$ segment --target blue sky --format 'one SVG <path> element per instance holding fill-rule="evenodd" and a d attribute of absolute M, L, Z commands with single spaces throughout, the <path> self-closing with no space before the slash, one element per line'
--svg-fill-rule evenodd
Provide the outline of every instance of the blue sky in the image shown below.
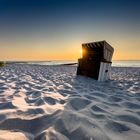
<path fill-rule="evenodd" d="M 1 41 L 0 48 L 3 52 L 0 56 L 0 59 L 39 59 L 43 60 L 50 59 L 62 59 L 64 58 L 59 57 L 66 53 L 68 57 L 65 56 L 64 59 L 70 59 L 71 55 L 73 60 L 78 57 L 78 52 L 76 51 L 80 49 L 81 43 L 90 41 L 103 40 L 107 40 L 116 49 L 114 59 L 140 59 L 138 52 L 140 49 L 140 43 L 139 39 L 140 35 L 140 0 L 0 0 L 0 43 Z M 23 54 L 29 52 L 28 56 Z M 37 54 L 34 56 L 31 57 L 32 54 Z M 58 58 L 54 58 L 58 54 Z M 38 57 L 37 52 L 40 52 Z"/>

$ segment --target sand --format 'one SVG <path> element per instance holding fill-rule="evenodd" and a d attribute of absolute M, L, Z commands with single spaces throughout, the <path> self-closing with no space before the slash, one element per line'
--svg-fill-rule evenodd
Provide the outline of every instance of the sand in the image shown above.
<path fill-rule="evenodd" d="M 112 67 L 111 80 L 104 82 L 98 82 L 95 80 L 82 76 L 76 76 L 76 66 L 45 66 L 22 64 L 9 64 L 0 69 L 0 140 L 140 140 L 140 68 L 126 68 Z"/>

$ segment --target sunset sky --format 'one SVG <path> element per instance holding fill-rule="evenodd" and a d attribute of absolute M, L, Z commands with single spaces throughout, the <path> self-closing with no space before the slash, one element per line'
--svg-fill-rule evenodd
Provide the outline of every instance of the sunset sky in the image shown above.
<path fill-rule="evenodd" d="M 76 59 L 81 56 L 80 52 L 81 44 L 87 42 L 105 40 L 109 43 L 114 47 L 115 51 L 113 58 L 115 60 L 140 60 L 140 0 L 0 0 L 0 60 L 72 60 Z"/>

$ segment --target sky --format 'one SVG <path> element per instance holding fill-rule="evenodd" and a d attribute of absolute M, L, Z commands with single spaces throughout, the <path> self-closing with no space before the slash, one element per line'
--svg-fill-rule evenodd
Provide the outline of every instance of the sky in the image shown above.
<path fill-rule="evenodd" d="M 75 60 L 82 55 L 80 53 L 81 44 L 84 43 L 102 40 L 106 40 L 110 45 L 114 47 L 115 51 L 113 56 L 113 60 L 140 60 L 140 0 L 0 0 L 0 61 L 11 60 L 51 60 Z"/>

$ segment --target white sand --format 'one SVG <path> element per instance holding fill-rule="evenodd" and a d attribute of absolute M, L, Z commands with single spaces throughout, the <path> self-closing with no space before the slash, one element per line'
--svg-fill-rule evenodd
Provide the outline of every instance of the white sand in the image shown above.
<path fill-rule="evenodd" d="M 33 140 L 31 139 L 40 140 L 140 140 L 140 68 L 112 68 L 111 80 L 106 82 L 98 82 L 95 80 L 81 76 L 76 76 L 76 66 L 42 66 L 22 64 L 10 64 L 0 69 L 0 140 Z"/>

